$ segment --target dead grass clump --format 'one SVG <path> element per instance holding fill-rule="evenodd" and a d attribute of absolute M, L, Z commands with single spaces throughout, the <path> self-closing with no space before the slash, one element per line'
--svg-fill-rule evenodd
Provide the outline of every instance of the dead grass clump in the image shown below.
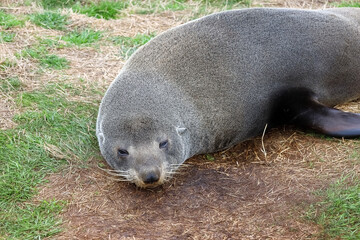
<path fill-rule="evenodd" d="M 283 7 L 292 8 L 313 9 L 318 9 L 331 8 L 333 3 L 339 3 L 343 1 L 341 0 L 270 0 L 268 1 L 254 0 L 252 5 L 254 6 L 269 7 Z"/>
<path fill-rule="evenodd" d="M 0 93 L 0 130 L 8 129 L 13 127 L 17 125 L 11 120 L 12 118 L 15 114 L 13 99 L 11 97 L 4 94 Z"/>
<path fill-rule="evenodd" d="M 124 60 L 121 59 L 120 54 L 118 47 L 112 46 L 100 46 L 100 49 L 88 48 L 74 48 L 76 47 L 70 49 L 66 48 L 58 50 L 57 53 L 61 56 L 65 56 L 70 62 L 70 68 L 65 71 L 67 76 L 71 76 L 70 82 L 73 80 L 83 79 L 87 83 L 97 83 L 105 89 L 116 76 L 124 64 Z"/>
<path fill-rule="evenodd" d="M 95 18 L 85 16 L 81 14 L 74 13 L 70 13 L 69 18 L 72 23 L 68 26 L 71 28 L 88 28 L 90 27 L 98 31 L 111 32 L 112 35 L 118 35 L 132 37 L 140 33 L 145 34 L 154 33 L 152 32 L 160 33 L 164 31 L 181 23 L 176 17 L 170 13 L 159 15 L 129 15 L 129 17 L 112 20 L 97 19 Z"/>

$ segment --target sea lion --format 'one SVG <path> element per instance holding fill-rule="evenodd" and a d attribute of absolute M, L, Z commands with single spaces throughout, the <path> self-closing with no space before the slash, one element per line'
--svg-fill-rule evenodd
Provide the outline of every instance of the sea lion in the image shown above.
<path fill-rule="evenodd" d="M 127 62 L 110 86 L 101 102 L 96 127 L 96 132 L 102 154 L 112 168 L 115 175 L 121 176 L 141 187 L 155 187 L 165 182 L 187 158 L 199 154 L 220 151 L 261 133 L 266 125 L 273 126 L 277 124 L 289 123 L 316 130 L 327 135 L 338 137 L 352 137 L 360 135 L 360 115 L 335 110 L 332 106 L 360 97 L 360 9 L 301 10 L 289 9 L 255 8 L 217 13 L 187 23 L 164 32 L 139 49 Z"/>

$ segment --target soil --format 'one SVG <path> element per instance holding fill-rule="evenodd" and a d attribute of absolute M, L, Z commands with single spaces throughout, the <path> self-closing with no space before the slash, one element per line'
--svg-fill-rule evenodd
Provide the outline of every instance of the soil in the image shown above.
<path fill-rule="evenodd" d="M 324 139 L 291 129 L 272 129 L 263 139 L 259 137 L 240 144 L 226 151 L 214 154 L 214 160 L 208 160 L 206 156 L 198 156 L 189 160 L 186 167 L 172 180 L 159 188 L 147 190 L 137 188 L 132 184 L 116 181 L 96 166 L 102 159 L 93 159 L 89 167 L 85 169 L 76 167 L 60 173 L 49 176 L 49 183 L 41 191 L 37 199 L 57 198 L 69 202 L 63 215 L 65 231 L 56 237 L 56 239 L 262 239 L 316 239 L 321 228 L 305 218 L 310 204 L 321 200 L 315 192 L 325 188 L 343 174 L 360 172 L 360 165 L 350 155 L 360 148 L 353 140 Z M 265 149 L 266 154 L 261 150 Z"/>

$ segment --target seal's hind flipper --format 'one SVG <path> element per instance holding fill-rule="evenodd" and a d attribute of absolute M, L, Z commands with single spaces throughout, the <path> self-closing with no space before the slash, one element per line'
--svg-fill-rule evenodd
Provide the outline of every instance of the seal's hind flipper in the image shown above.
<path fill-rule="evenodd" d="M 313 129 L 323 134 L 335 137 L 341 137 L 350 138 L 360 136 L 360 115 L 358 114 L 345 112 L 332 108 L 327 107 L 320 104 L 318 106 L 307 110 L 294 117 L 292 122 L 296 125 L 304 127 Z"/>
<path fill-rule="evenodd" d="M 309 128 L 329 136 L 351 138 L 360 136 L 360 114 L 344 112 L 337 109 L 328 107 L 318 102 L 314 93 L 306 89 L 301 89 L 297 88 L 289 90 L 278 95 L 276 103 L 278 104 L 275 109 L 273 118 L 278 124 L 281 117 L 281 123 L 289 123 L 304 128 Z"/>

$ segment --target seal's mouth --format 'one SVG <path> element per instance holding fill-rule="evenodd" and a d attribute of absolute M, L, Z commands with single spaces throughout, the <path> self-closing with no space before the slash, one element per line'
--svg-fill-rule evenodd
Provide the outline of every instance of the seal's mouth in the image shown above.
<path fill-rule="evenodd" d="M 100 168 L 105 171 L 110 175 L 117 177 L 115 180 L 120 181 L 124 181 L 134 183 L 137 187 L 142 188 L 154 188 L 158 187 L 162 185 L 166 182 L 172 179 L 173 175 L 178 173 L 178 169 L 187 166 L 186 164 L 164 164 L 159 168 L 153 168 L 153 170 L 148 170 L 139 172 L 134 169 L 125 170 L 111 169 L 106 169 Z M 150 169 L 149 167 L 145 169 Z"/>
<path fill-rule="evenodd" d="M 153 188 L 163 184 L 164 183 L 167 176 L 167 168 L 166 164 L 162 164 L 160 167 L 154 166 L 148 166 L 140 168 L 138 171 L 133 171 L 133 175 L 134 177 L 132 182 L 134 182 L 136 186 L 140 187 L 141 188 Z"/>
<path fill-rule="evenodd" d="M 150 183 L 138 182 L 134 182 L 135 185 L 140 188 L 145 189 L 151 189 L 156 188 L 164 184 L 164 182 L 159 182 L 159 181 L 155 183 L 152 183 L 148 184 Z"/>

